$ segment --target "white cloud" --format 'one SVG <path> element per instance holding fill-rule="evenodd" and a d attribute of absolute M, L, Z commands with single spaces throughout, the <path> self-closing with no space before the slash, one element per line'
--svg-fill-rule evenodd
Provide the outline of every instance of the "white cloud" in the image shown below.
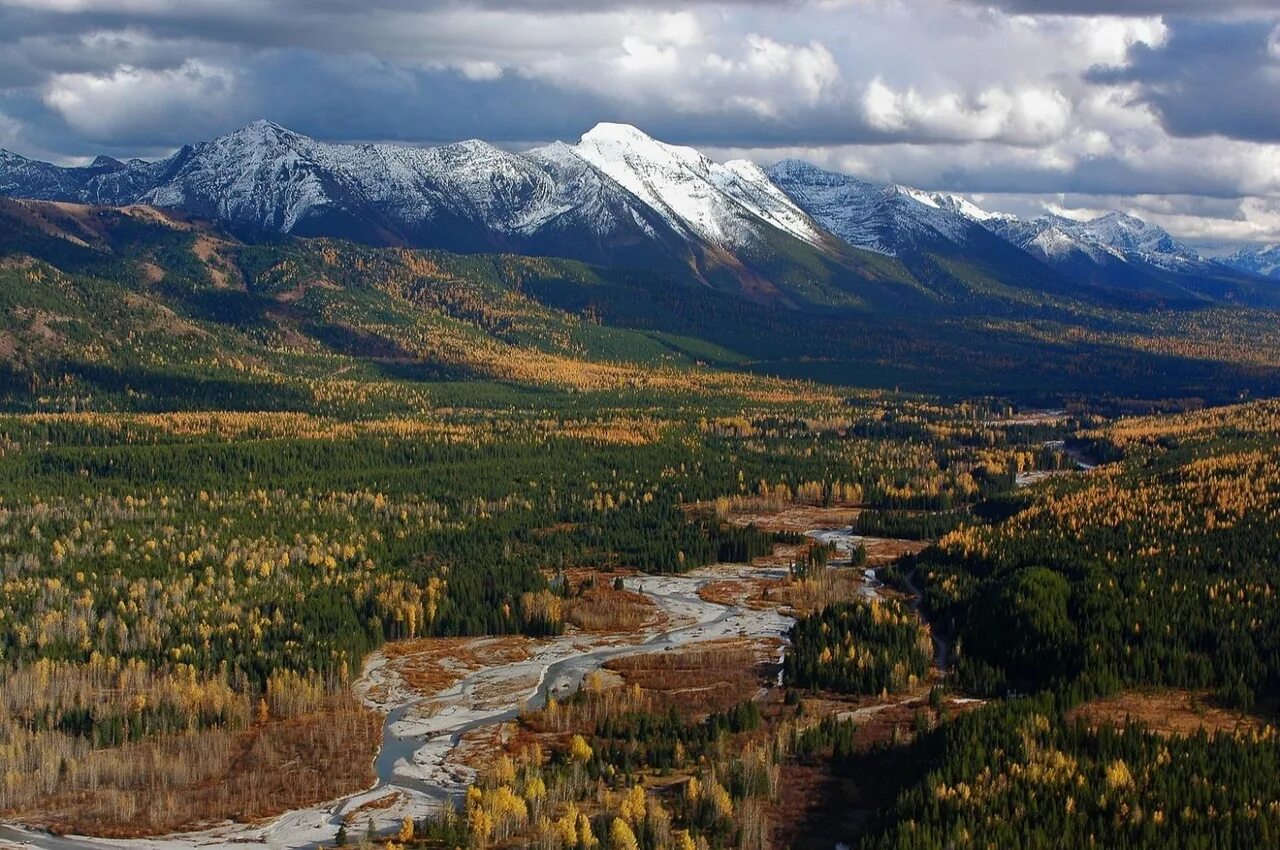
<path fill-rule="evenodd" d="M 745 38 L 746 56 L 742 64 L 757 79 L 789 78 L 810 103 L 816 103 L 823 94 L 841 75 L 834 57 L 828 49 L 816 41 L 802 46 L 782 44 L 770 38 L 754 33 Z"/>
<path fill-rule="evenodd" d="M 1109 210 L 1104 207 L 1068 207 L 1057 201 L 1044 201 L 1043 206 L 1044 211 L 1049 214 L 1077 221 L 1088 221 L 1105 214 Z M 1065 196 L 1059 196 L 1061 200 L 1065 200 Z"/>
<path fill-rule="evenodd" d="M 91 138 L 105 138 L 139 124 L 148 124 L 160 119 L 199 127 L 215 120 L 235 96 L 235 77 L 231 71 L 197 60 L 189 60 L 176 69 L 156 70 L 122 66 L 108 74 L 70 73 L 56 75 L 49 82 L 44 93 L 44 102 L 70 125 Z"/>
<path fill-rule="evenodd" d="M 667 106 L 682 112 L 718 112 L 738 110 L 772 120 L 801 108 L 825 104 L 840 80 L 840 68 L 832 52 L 818 42 L 788 43 L 752 31 L 732 38 L 721 34 L 712 39 L 692 15 L 659 15 L 646 25 L 631 27 L 636 34 L 621 35 L 615 44 L 604 43 L 587 52 L 558 54 L 554 59 L 534 61 L 522 70 L 530 78 L 548 81 L 568 89 L 588 92 L 608 99 Z"/>
<path fill-rule="evenodd" d="M 1071 32 L 1070 39 L 1074 52 L 1084 64 L 1122 65 L 1126 63 L 1129 51 L 1134 45 L 1142 44 L 1154 47 L 1163 44 L 1168 35 L 1168 28 L 1160 17 L 1140 18 L 1099 17 L 1072 18 L 1056 22 Z"/>
<path fill-rule="evenodd" d="M 655 35 L 660 42 L 681 47 L 695 47 L 704 42 L 704 34 L 702 26 L 697 16 L 691 12 L 686 11 L 675 13 L 664 13 L 659 15 L 653 28 Z"/>
<path fill-rule="evenodd" d="M 475 81 L 490 81 L 500 78 L 503 72 L 502 66 L 495 62 L 489 61 L 471 61 L 459 63 L 459 70 L 467 79 Z"/>
<path fill-rule="evenodd" d="M 908 129 L 908 117 L 904 113 L 903 98 L 885 84 L 880 78 L 876 78 L 868 85 L 863 97 L 862 104 L 865 115 L 871 127 L 891 133 Z"/>
<path fill-rule="evenodd" d="M 616 59 L 619 68 L 625 73 L 635 75 L 660 75 L 673 74 L 680 69 L 680 55 L 674 46 L 660 46 L 635 36 L 626 36 L 621 43 L 621 52 Z"/>
<path fill-rule="evenodd" d="M 12 149 L 16 148 L 22 134 L 22 126 L 20 122 L 0 112 L 0 148 Z"/>
<path fill-rule="evenodd" d="M 933 95 L 924 95 L 914 89 L 894 90 L 878 77 L 868 85 L 863 95 L 862 106 L 867 122 L 876 129 L 891 133 L 915 134 L 942 141 L 1000 140 L 1019 145 L 1042 145 L 1061 139 L 1070 129 L 1073 108 L 1070 100 L 1059 91 L 1036 87 L 1026 87 L 1010 91 L 1002 86 L 989 87 L 970 98 L 957 91 L 946 91 Z"/>
<path fill-rule="evenodd" d="M 1136 203 L 1128 210 L 1133 214 L 1163 227 L 1183 239 L 1243 242 L 1259 242 L 1280 243 L 1280 199 L 1244 198 L 1239 201 L 1234 215 L 1218 217 L 1204 216 L 1178 212 L 1168 212 L 1147 207 L 1140 203 Z"/>

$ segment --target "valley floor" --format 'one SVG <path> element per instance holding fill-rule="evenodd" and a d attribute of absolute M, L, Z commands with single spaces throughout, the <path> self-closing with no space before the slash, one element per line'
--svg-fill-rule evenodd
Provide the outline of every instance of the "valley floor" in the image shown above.
<path fill-rule="evenodd" d="M 645 595 L 663 615 L 663 625 L 633 634 L 576 634 L 543 641 L 485 638 L 447 641 L 446 656 L 429 640 L 418 642 L 418 651 L 381 650 L 371 654 L 355 687 L 368 705 L 385 714 L 381 745 L 375 760 L 376 783 L 366 791 L 336 801 L 292 811 L 259 825 L 232 824 L 196 832 L 157 838 L 119 840 L 53 835 L 16 826 L 0 826 L 0 842 L 49 850 L 137 847 L 166 850 L 259 844 L 277 850 L 292 850 L 332 841 L 341 823 L 354 835 L 393 831 L 407 816 L 416 819 L 439 812 L 443 803 L 460 801 L 475 776 L 464 741 L 516 719 L 523 710 L 544 706 L 549 696 L 564 697 L 582 684 L 585 676 L 611 660 L 737 638 L 779 646 L 793 620 L 777 609 L 724 604 L 706 599 L 700 592 L 710 584 L 741 583 L 780 577 L 777 568 L 721 565 L 678 576 L 633 576 L 625 579 L 626 588 Z M 435 691 L 424 692 L 413 685 L 415 662 L 424 654 L 449 683 Z"/>
<path fill-rule="evenodd" d="M 419 820 L 461 804 L 480 767 L 490 764 L 509 741 L 522 714 L 544 708 L 550 700 L 564 700 L 581 687 L 644 682 L 647 689 L 664 689 L 672 699 L 697 699 L 696 691 L 734 690 L 747 700 L 778 699 L 774 689 L 782 684 L 781 654 L 796 612 L 820 607 L 822 601 L 797 591 L 805 584 L 788 581 L 787 564 L 807 547 L 782 545 L 750 565 L 719 564 L 680 575 L 624 574 L 620 587 L 650 606 L 644 627 L 634 632 L 577 630 L 561 637 L 540 640 L 523 637 L 429 638 L 391 643 L 368 656 L 353 689 L 362 702 L 383 716 L 381 739 L 374 761 L 375 782 L 367 789 L 336 800 L 294 810 L 256 824 L 236 823 L 162 837 L 112 839 L 50 833 L 17 825 L 0 825 L 0 845 L 45 850 L 117 850 L 128 847 L 168 850 L 257 845 L 279 850 L 298 850 L 333 843 L 341 825 L 350 836 L 393 834 L 406 818 Z M 806 539 L 835 545 L 835 553 L 816 594 L 881 599 L 884 590 L 871 569 L 850 569 L 846 563 L 852 546 L 865 545 L 873 554 L 872 567 L 882 566 L 923 543 L 857 537 L 844 527 L 805 528 Z M 864 744 L 888 740 L 896 729 L 907 727 L 928 696 L 927 683 L 908 694 L 853 700 L 835 698 L 812 703 L 816 715 L 857 721 Z M 738 514 L 733 521 L 780 532 L 817 521 L 847 521 L 857 510 L 795 507 Z M 704 648 L 745 669 L 716 669 L 705 683 L 665 680 L 669 660 Z M 812 799 L 783 796 L 778 805 L 803 823 L 813 816 Z M 827 782 L 826 773 L 792 768 L 798 781 Z M 749 669 L 758 665 L 777 671 L 763 685 Z"/>

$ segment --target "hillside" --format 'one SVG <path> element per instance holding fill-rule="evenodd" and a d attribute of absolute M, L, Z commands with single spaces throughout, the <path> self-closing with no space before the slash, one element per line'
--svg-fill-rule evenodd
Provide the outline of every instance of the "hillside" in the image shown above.
<path fill-rule="evenodd" d="M 0 204 L 0 257 L 5 319 L 1 329 L 6 404 L 22 409 L 79 404 L 164 410 L 192 404 L 297 409 L 311 403 L 316 381 L 368 382 L 393 396 L 406 387 L 442 397 L 463 391 L 451 380 L 502 381 L 532 387 L 618 390 L 678 383 L 686 373 L 711 382 L 728 380 L 727 371 L 799 377 L 830 383 L 953 393 L 992 393 L 1056 404 L 1089 392 L 1093 399 L 1230 399 L 1279 387 L 1276 333 L 1268 313 L 1235 308 L 1176 313 L 1131 313 L 1066 302 L 1060 308 L 1010 307 L 1000 316 L 805 315 L 671 278 L 554 259 L 381 248 L 323 239 L 246 243 L 200 219 L 143 206 L 108 208 L 6 200 Z"/>

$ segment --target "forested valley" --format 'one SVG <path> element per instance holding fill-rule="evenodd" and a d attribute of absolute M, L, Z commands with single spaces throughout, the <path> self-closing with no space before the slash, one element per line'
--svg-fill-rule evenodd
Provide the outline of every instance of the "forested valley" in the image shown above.
<path fill-rule="evenodd" d="M 136 840 L 173 833 L 280 842 L 279 846 L 514 847 L 637 850 L 792 847 L 1262 848 L 1280 841 L 1280 754 L 1273 729 L 1280 692 L 1280 404 L 1262 399 L 1278 386 L 1274 315 L 1244 309 L 1077 315 L 1059 303 L 1035 317 L 957 317 L 925 333 L 891 321 L 768 314 L 706 294 L 703 333 L 693 333 L 689 293 L 561 260 L 367 248 L 328 239 L 245 243 L 200 224 L 131 212 L 70 210 L 4 229 L 0 247 L 0 666 L 0 817 L 39 842 L 61 832 Z M 411 773 L 432 745 L 448 769 L 449 794 L 441 774 Z M 381 756 L 411 739 L 399 781 Z M 320 824 L 313 834 L 290 820 L 300 811 Z M 439 727 L 452 711 L 479 720 Z M 993 389 L 974 376 L 1004 371 Z"/>

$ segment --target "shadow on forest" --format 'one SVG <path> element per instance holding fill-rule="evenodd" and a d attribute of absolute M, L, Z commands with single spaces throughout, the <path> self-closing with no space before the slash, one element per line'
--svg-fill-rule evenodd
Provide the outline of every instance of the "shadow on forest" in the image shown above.
<path fill-rule="evenodd" d="M 820 768 L 821 774 L 809 792 L 803 808 L 779 831 L 780 844 L 797 850 L 830 850 L 840 844 L 856 848 L 873 823 L 877 812 L 889 806 L 916 775 L 907 765 L 914 752 L 908 747 L 875 747 L 842 764 Z"/>

